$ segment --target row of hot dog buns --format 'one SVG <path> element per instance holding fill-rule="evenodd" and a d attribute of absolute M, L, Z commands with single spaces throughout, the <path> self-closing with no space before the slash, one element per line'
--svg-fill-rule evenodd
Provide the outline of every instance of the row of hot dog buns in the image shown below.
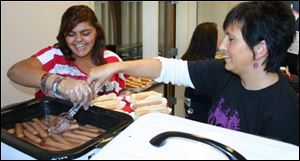
<path fill-rule="evenodd" d="M 125 100 L 130 103 L 130 106 L 135 115 L 132 117 L 137 118 L 147 113 L 156 112 L 164 113 L 168 113 L 171 111 L 170 110 L 167 105 L 167 100 L 161 95 L 163 94 L 153 91 L 148 91 L 146 92 L 134 93 L 129 96 L 128 95 L 129 99 Z M 114 92 L 109 94 L 105 94 L 98 97 L 93 100 L 93 105 L 99 107 L 107 109 L 112 110 L 122 111 L 122 106 L 120 102 L 122 102 L 117 96 Z"/>
<path fill-rule="evenodd" d="M 162 94 L 154 91 L 148 91 L 146 92 L 139 92 L 141 93 L 132 94 L 130 98 L 131 104 L 131 106 L 134 110 L 136 118 L 137 118 L 147 113 L 157 112 L 161 113 L 165 113 L 167 114 L 169 113 L 169 109 L 167 105 L 167 101 L 166 98 L 163 97 Z"/>

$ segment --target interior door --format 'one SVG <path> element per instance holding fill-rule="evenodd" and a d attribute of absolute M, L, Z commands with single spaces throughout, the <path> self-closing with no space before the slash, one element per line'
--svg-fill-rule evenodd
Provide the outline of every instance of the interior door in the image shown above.
<path fill-rule="evenodd" d="M 176 44 L 176 14 L 176 5 L 175 1 L 160 1 L 159 4 L 159 48 L 160 56 L 162 56 L 168 58 L 175 58 L 177 53 Z M 166 97 L 168 101 L 169 106 L 172 108 L 172 115 L 174 115 L 174 105 L 176 104 L 175 91 L 175 86 L 169 83 L 164 85 L 164 97 Z"/>

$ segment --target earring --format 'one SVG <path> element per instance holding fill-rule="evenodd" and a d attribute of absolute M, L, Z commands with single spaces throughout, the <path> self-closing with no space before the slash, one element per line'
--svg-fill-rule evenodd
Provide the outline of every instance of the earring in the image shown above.
<path fill-rule="evenodd" d="M 258 63 L 256 61 L 253 65 L 253 67 L 255 70 L 258 66 Z"/>

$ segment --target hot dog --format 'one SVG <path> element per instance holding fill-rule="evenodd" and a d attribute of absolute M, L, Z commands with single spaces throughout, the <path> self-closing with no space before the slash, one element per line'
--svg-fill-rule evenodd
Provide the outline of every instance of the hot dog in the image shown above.
<path fill-rule="evenodd" d="M 121 108 L 121 104 L 120 101 L 116 100 L 110 100 L 112 101 L 98 102 L 94 103 L 94 106 L 102 107 L 103 108 L 112 110 L 116 109 L 120 109 Z"/>
<path fill-rule="evenodd" d="M 22 127 L 21 123 L 16 123 L 15 126 L 16 132 L 16 136 L 19 138 L 24 138 L 23 128 Z"/>
<path fill-rule="evenodd" d="M 44 131 L 42 127 L 39 126 L 36 122 L 32 122 L 32 126 L 35 127 L 33 128 L 37 130 L 39 134 L 42 138 L 46 138 L 48 136 L 46 132 Z"/>
<path fill-rule="evenodd" d="M 9 128 L 11 129 L 7 129 L 7 133 L 12 134 L 16 133 L 15 132 L 15 128 Z"/>
<path fill-rule="evenodd" d="M 152 79 L 143 77 L 137 77 L 141 80 L 140 81 L 151 83 L 152 81 Z"/>
<path fill-rule="evenodd" d="M 57 142 L 50 138 L 46 138 L 46 139 L 44 143 L 44 144 L 52 147 L 61 149 L 62 150 L 67 150 L 72 148 L 72 147 L 61 143 Z"/>
<path fill-rule="evenodd" d="M 132 94 L 130 99 L 132 103 L 135 103 L 137 101 L 149 99 L 158 98 L 162 98 L 162 94 L 154 91 L 146 91 L 148 92 L 143 92 L 135 94 Z"/>
<path fill-rule="evenodd" d="M 74 134 L 78 134 L 86 136 L 92 138 L 96 137 L 100 134 L 98 133 L 99 134 L 91 132 L 87 131 L 78 130 L 74 130 L 73 132 Z"/>
<path fill-rule="evenodd" d="M 42 149 L 48 150 L 51 151 L 59 151 L 62 149 L 56 148 L 42 144 L 38 144 L 32 141 L 27 138 L 24 138 L 24 140 L 31 144 L 32 144 Z"/>
<path fill-rule="evenodd" d="M 85 136 L 77 134 L 75 134 L 71 132 L 65 132 L 61 135 L 68 137 L 81 140 L 86 141 L 88 141 L 92 139 L 92 138 Z"/>
<path fill-rule="evenodd" d="M 72 130 L 77 129 L 79 128 L 79 124 L 75 123 L 71 124 L 71 125 L 68 130 Z"/>
<path fill-rule="evenodd" d="M 101 129 L 103 128 L 96 127 L 92 125 L 88 124 L 86 124 L 83 126 L 89 129 L 93 129 L 98 130 L 103 133 L 107 130 Z"/>
<path fill-rule="evenodd" d="M 126 80 L 135 81 L 136 81 L 138 80 L 139 79 L 133 76 L 129 76 Z"/>
<path fill-rule="evenodd" d="M 22 122 L 21 124 L 23 125 L 25 129 L 29 131 L 31 133 L 35 135 L 39 134 L 38 133 L 30 124 L 26 122 Z"/>
<path fill-rule="evenodd" d="M 42 139 L 35 135 L 34 135 L 25 129 L 23 129 L 23 132 L 26 137 L 27 138 L 32 141 L 36 143 L 37 143 L 37 144 L 42 142 Z"/>
<path fill-rule="evenodd" d="M 61 136 L 57 134 L 53 134 L 55 133 L 51 134 L 51 137 L 56 141 L 60 143 L 64 144 L 68 146 L 73 147 L 73 144 L 72 144 L 66 140 Z"/>
<path fill-rule="evenodd" d="M 138 117 L 139 117 L 147 113 L 157 112 L 161 113 L 165 113 L 168 114 L 169 112 L 168 108 L 166 106 L 162 105 L 154 105 L 152 106 L 146 106 L 140 107 L 134 110 L 135 112 L 135 116 Z"/>
<path fill-rule="evenodd" d="M 126 85 L 129 83 L 129 84 L 139 87 L 137 88 L 142 88 L 144 85 L 145 87 L 145 85 L 137 81 L 133 82 L 135 81 L 125 81 Z"/>
<path fill-rule="evenodd" d="M 138 117 L 143 115 L 147 113 L 156 112 L 165 113 L 169 113 L 169 110 L 167 106 L 167 102 L 166 98 L 162 97 L 162 94 L 154 91 L 146 91 L 148 92 L 143 92 L 131 95 L 131 106 L 134 110 L 135 112 L 135 116 Z"/>
<path fill-rule="evenodd" d="M 130 82 L 126 82 L 126 88 L 131 88 L 136 89 L 141 88 L 139 86 L 135 85 Z"/>
<path fill-rule="evenodd" d="M 93 100 L 93 103 L 100 102 L 102 102 L 112 100 L 116 100 L 117 99 L 117 95 L 115 93 L 112 93 L 108 94 L 102 95 L 98 97 Z"/>
<path fill-rule="evenodd" d="M 147 99 L 138 101 L 134 103 L 132 103 L 131 107 L 135 109 L 137 108 L 145 106 L 160 105 L 166 105 L 167 101 L 165 98 L 154 98 L 152 99 Z"/>
<path fill-rule="evenodd" d="M 37 118 L 33 118 L 32 120 L 41 126 L 44 130 L 48 130 L 48 128 L 41 120 Z"/>
<path fill-rule="evenodd" d="M 96 133 L 102 133 L 102 131 L 98 129 L 90 128 L 84 126 L 80 126 L 79 129 L 82 130 L 91 132 Z"/>
<path fill-rule="evenodd" d="M 64 139 L 73 144 L 77 146 L 82 144 L 86 142 L 86 141 L 81 140 L 72 138 L 71 137 L 63 136 Z"/>

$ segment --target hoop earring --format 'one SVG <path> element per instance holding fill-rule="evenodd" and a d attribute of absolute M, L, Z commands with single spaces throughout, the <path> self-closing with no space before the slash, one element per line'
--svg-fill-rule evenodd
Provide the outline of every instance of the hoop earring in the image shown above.
<path fill-rule="evenodd" d="M 256 61 L 253 65 L 254 70 L 255 69 L 258 68 L 258 63 Z"/>

